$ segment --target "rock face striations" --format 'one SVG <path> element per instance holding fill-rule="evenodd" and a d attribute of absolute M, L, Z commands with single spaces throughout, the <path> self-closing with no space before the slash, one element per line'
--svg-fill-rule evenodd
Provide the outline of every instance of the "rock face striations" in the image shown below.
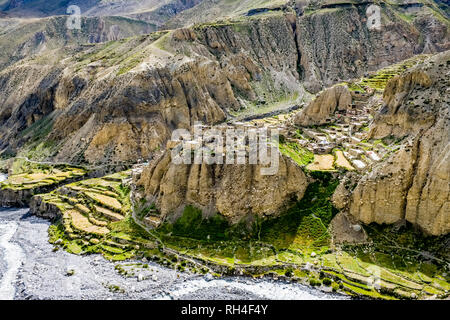
<path fill-rule="evenodd" d="M 347 86 L 337 85 L 324 91 L 320 94 L 300 112 L 296 116 L 294 120 L 296 125 L 303 126 L 321 125 L 328 122 L 328 118 L 335 113 L 336 110 L 343 111 L 348 109 L 352 102 L 352 96 Z"/>
<path fill-rule="evenodd" d="M 146 167 L 136 185 L 143 187 L 143 194 L 149 202 L 155 203 L 161 213 L 162 218 L 169 219 L 179 217 L 186 205 L 192 205 L 201 209 L 204 215 L 208 216 L 218 213 L 225 217 L 230 223 L 237 223 L 243 218 L 249 215 L 256 215 L 260 217 L 275 217 L 281 214 L 283 210 L 294 201 L 302 198 L 308 184 L 308 179 L 300 167 L 287 157 L 280 156 L 279 169 L 276 175 L 261 175 L 261 165 L 229 165 L 223 164 L 209 165 L 205 164 L 179 165 L 172 163 L 170 151 Z"/>
<path fill-rule="evenodd" d="M 17 92 L 13 99 L 6 94 L 2 97 L 0 141 L 1 149 L 8 147 L 15 149 L 29 139 L 17 133 L 34 124 L 34 132 L 41 128 L 47 136 L 47 141 L 57 141 L 58 145 L 53 155 L 56 159 L 98 161 L 126 160 L 147 157 L 166 142 L 172 130 L 178 128 L 189 128 L 196 120 L 211 124 L 225 121 L 229 113 L 237 111 L 246 105 L 241 101 L 275 101 L 287 93 L 303 94 L 296 70 L 296 46 L 291 26 L 282 15 L 262 21 L 243 23 L 241 31 L 236 31 L 234 25 L 219 27 L 205 27 L 193 30 L 178 30 L 102 45 L 81 53 L 70 63 L 60 61 L 37 67 L 33 63 L 7 68 L 0 76 L 3 93 Z M 35 79 L 21 90 L 17 90 L 24 82 L 18 79 Z M 272 96 L 264 97 L 270 91 Z"/>
<path fill-rule="evenodd" d="M 374 138 L 393 138 L 399 140 L 399 150 L 390 156 L 388 160 L 374 167 L 372 171 L 361 178 L 354 190 L 350 192 L 342 186 L 336 191 L 350 195 L 350 199 L 347 207 L 351 215 L 367 224 L 372 222 L 389 224 L 407 221 L 419 227 L 428 234 L 441 235 L 450 233 L 450 210 L 449 206 L 450 186 L 450 145 L 449 132 L 450 122 L 449 113 L 450 101 L 449 88 L 450 50 L 432 57 L 409 71 L 390 80 L 384 93 L 384 106 L 376 117 L 369 134 Z M 341 207 L 345 207 L 340 200 L 335 202 Z M 339 199 L 340 195 L 335 195 L 335 199 Z"/>
<path fill-rule="evenodd" d="M 284 3 L 281 7 L 270 6 L 267 11 L 253 11 L 254 16 L 242 11 L 234 20 L 220 21 L 120 40 L 110 34 L 106 27 L 95 34 L 100 38 L 95 41 L 116 40 L 103 44 L 48 50 L 30 50 L 34 55 L 29 58 L 24 46 L 24 55 L 12 54 L 13 64 L 0 71 L 0 149 L 2 153 L 15 154 L 24 150 L 32 151 L 37 158 L 82 163 L 129 161 L 149 157 L 164 146 L 175 128 L 189 128 L 196 120 L 211 124 L 225 121 L 242 111 L 252 113 L 295 105 L 310 98 L 305 89 L 314 93 L 345 79 L 360 77 L 366 72 L 425 51 L 433 52 L 443 50 L 448 44 L 448 25 L 435 17 L 439 13 L 433 6 L 383 5 L 382 25 L 380 30 L 368 29 L 366 10 L 370 2 L 352 5 L 332 2 L 308 2 L 301 11 Z M 400 14 L 406 7 L 413 13 L 410 21 Z M 49 32 L 43 32 L 45 40 L 51 38 Z"/>
<path fill-rule="evenodd" d="M 373 71 L 423 52 L 428 53 L 450 49 L 449 42 L 448 24 L 442 22 L 443 18 L 432 9 L 421 4 L 417 6 L 406 1 L 397 1 L 398 6 L 381 3 L 381 11 L 380 28 L 369 29 L 367 9 L 371 1 L 356 4 L 352 1 L 347 4 L 337 1 L 320 1 L 321 5 L 310 15 L 310 8 L 315 8 L 311 4 L 305 8 L 304 15 L 299 18 L 297 24 L 297 36 L 300 54 L 300 63 L 306 89 L 316 93 L 324 87 L 328 87 L 342 79 L 360 78 L 367 71 Z M 426 23 L 421 19 L 427 19 Z"/>

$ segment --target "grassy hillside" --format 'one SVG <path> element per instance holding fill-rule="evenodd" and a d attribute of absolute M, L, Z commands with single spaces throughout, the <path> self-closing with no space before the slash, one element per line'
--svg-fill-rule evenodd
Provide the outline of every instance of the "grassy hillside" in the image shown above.
<path fill-rule="evenodd" d="M 36 17 L 40 17 L 65 14 L 68 6 L 70 5 L 70 1 L 64 0 L 34 0 L 16 1 L 4 0 L 0 2 L 0 10 L 4 11 L 11 15 L 15 16 Z M 99 4 L 102 0 L 79 0 L 75 3 L 83 10 L 81 11 L 85 11 Z"/>
<path fill-rule="evenodd" d="M 198 5 L 181 13 L 168 21 L 165 27 L 170 29 L 200 23 L 222 19 L 236 18 L 240 16 L 253 15 L 269 12 L 273 10 L 279 10 L 283 8 L 288 4 L 289 0 L 205 0 Z"/>
<path fill-rule="evenodd" d="M 124 16 L 133 17 L 153 23 L 160 24 L 176 14 L 197 4 L 203 0 L 105 0 L 79 0 L 75 2 L 64 0 L 29 0 L 13 3 L 11 6 L 11 1 L 7 0 L 2 0 L 0 3 L 0 10 L 11 16 L 31 18 L 32 17 L 47 17 L 59 15 L 65 15 L 69 5 L 74 4 L 80 7 L 82 15 L 87 16 Z"/>
<path fill-rule="evenodd" d="M 66 17 L 59 16 L 39 19 L 14 19 L 0 20 L 2 28 L 0 32 L 0 45 L 2 49 L 0 52 L 0 66 L 4 67 L 29 56 L 42 53 L 47 50 L 58 49 L 68 45 L 76 45 L 109 41 L 152 32 L 158 28 L 154 25 L 143 21 L 122 17 L 99 17 L 82 18 L 81 30 L 69 30 L 66 26 Z"/>

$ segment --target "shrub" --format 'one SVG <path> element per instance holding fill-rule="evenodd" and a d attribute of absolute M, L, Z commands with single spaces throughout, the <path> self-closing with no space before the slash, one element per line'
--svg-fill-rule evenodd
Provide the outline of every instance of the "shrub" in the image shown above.
<path fill-rule="evenodd" d="M 285 276 L 290 277 L 294 276 L 293 275 L 293 270 L 292 268 L 288 268 L 285 273 Z"/>
<path fill-rule="evenodd" d="M 322 281 L 322 283 L 326 286 L 330 286 L 332 284 L 332 280 L 328 278 L 324 278 Z"/>
<path fill-rule="evenodd" d="M 333 284 L 332 282 L 332 289 L 334 292 L 338 291 L 340 287 L 339 284 L 338 284 L 334 282 Z"/>
<path fill-rule="evenodd" d="M 313 278 L 312 277 L 309 281 L 309 284 L 312 286 L 319 286 L 321 285 L 321 281 L 317 279 Z"/>

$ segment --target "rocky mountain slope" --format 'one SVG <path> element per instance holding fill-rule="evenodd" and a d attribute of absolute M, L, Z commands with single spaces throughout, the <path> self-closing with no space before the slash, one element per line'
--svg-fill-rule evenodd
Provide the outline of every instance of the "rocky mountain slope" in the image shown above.
<path fill-rule="evenodd" d="M 2 50 L 0 53 L 0 68 L 4 68 L 26 58 L 44 57 L 52 57 L 56 51 L 56 56 L 64 54 L 64 50 L 68 47 L 75 48 L 85 44 L 90 44 L 102 42 L 112 41 L 137 35 L 150 33 L 157 29 L 155 25 L 145 22 L 123 17 L 83 17 L 81 20 L 81 30 L 71 30 L 66 27 L 67 17 L 60 16 L 38 19 L 22 19 L 10 18 L 0 19 L 0 24 L 2 28 L 0 35 L 0 43 Z"/>
<path fill-rule="evenodd" d="M 269 19 L 263 23 L 254 21 L 241 25 L 230 25 L 217 28 L 208 26 L 194 30 L 181 30 L 114 42 L 92 48 L 66 60 L 46 62 L 37 69 L 31 60 L 2 71 L 4 93 L 18 89 L 21 80 L 34 73 L 33 90 L 28 88 L 13 98 L 5 94 L 2 109 L 3 128 L 9 127 L 2 134 L 2 148 L 7 146 L 10 138 L 17 141 L 17 132 L 35 123 L 36 130 L 47 123 L 50 136 L 46 140 L 64 142 L 58 148 L 57 158 L 74 157 L 73 149 L 81 150 L 81 155 L 88 160 L 126 160 L 146 157 L 168 139 L 170 131 L 176 128 L 187 128 L 196 120 L 211 123 L 225 121 L 228 113 L 237 111 L 244 105 L 238 100 L 274 102 L 286 96 L 302 96 L 302 89 L 296 73 L 296 49 L 291 27 L 282 16 Z M 244 52 L 243 48 L 251 41 L 251 34 L 261 34 L 251 52 Z M 39 88 L 39 81 L 44 81 L 46 85 Z M 234 39 L 228 40 L 228 34 L 232 34 Z M 116 134 L 120 129 L 121 135 Z"/>
<path fill-rule="evenodd" d="M 287 157 L 281 157 L 279 169 L 275 175 L 263 176 L 261 172 L 262 165 L 206 165 L 176 165 L 171 160 L 170 150 L 159 159 L 153 162 L 145 169 L 137 182 L 137 186 L 143 188 L 139 197 L 149 203 L 154 203 L 161 213 L 159 218 L 164 221 L 175 221 L 181 214 L 187 205 L 191 205 L 202 210 L 205 217 L 211 216 L 218 213 L 227 219 L 230 223 L 235 224 L 241 221 L 246 216 L 259 216 L 260 218 L 277 217 L 291 205 L 293 201 L 301 199 L 309 183 L 307 178 L 300 167 Z"/>
<path fill-rule="evenodd" d="M 30 213 L 55 221 L 49 229 L 50 243 L 75 254 L 100 253 L 110 260 L 149 259 L 185 271 L 223 275 L 271 276 L 360 297 L 380 299 L 447 299 L 450 293 L 449 236 L 449 68 L 450 59 L 448 21 L 442 1 L 243 0 L 167 1 L 163 3 L 148 0 L 143 11 L 132 1 L 86 1 L 94 17 L 83 17 L 85 30 L 70 33 L 64 27 L 65 17 L 48 17 L 31 20 L 4 18 L 0 39 L 6 49 L 0 57 L 0 170 L 10 169 L 8 179 L 0 184 L 0 202 L 7 205 L 30 205 Z M 176 128 L 194 132 L 198 121 L 201 128 L 228 129 L 280 129 L 280 138 L 270 153 L 280 155 L 276 174 L 264 176 L 260 169 L 267 166 L 248 164 L 175 164 L 171 154 L 181 146 L 204 146 L 213 140 L 204 139 L 172 141 L 171 134 Z M 374 3 L 381 9 L 381 27 L 371 28 L 367 8 Z M 14 1 L 7 15 L 42 1 Z M 159 26 L 172 16 L 162 31 L 127 37 Z M 124 10 L 138 19 L 108 16 Z M 48 8 L 56 11 L 61 2 L 51 1 Z M 224 150 L 209 151 L 208 155 L 220 155 Z M 183 150 L 188 157 L 196 153 L 189 149 Z M 116 268 L 121 275 L 129 276 L 123 268 Z M 241 147 L 251 149 L 247 139 Z"/>
<path fill-rule="evenodd" d="M 289 0 L 249 0 L 239 1 L 233 0 L 229 1 L 217 0 L 204 0 L 197 5 L 176 15 L 166 22 L 165 27 L 171 29 L 190 26 L 196 24 L 200 24 L 208 22 L 221 21 L 228 19 L 233 19 L 262 14 L 281 11 L 288 9 Z"/>
<path fill-rule="evenodd" d="M 332 8 L 316 6 L 298 13 L 291 7 L 275 12 L 264 12 L 252 17 L 202 25 L 107 43 L 96 46 L 64 52 L 47 52 L 22 60 L 0 72 L 0 123 L 0 149 L 9 154 L 20 152 L 31 154 L 36 157 L 81 162 L 125 161 L 149 157 L 155 151 L 163 147 L 173 129 L 189 127 L 197 119 L 209 124 L 231 119 L 242 111 L 255 114 L 293 105 L 309 99 L 308 91 L 315 92 L 342 80 L 361 76 L 366 72 L 408 57 L 426 50 L 439 51 L 448 45 L 448 21 L 441 21 L 432 13 L 424 16 L 435 28 L 416 26 L 415 22 L 404 18 L 397 7 L 386 5 L 383 9 L 383 26 L 381 31 L 372 31 L 367 28 L 365 11 L 366 5 L 339 5 Z M 425 10 L 436 10 L 431 6 L 421 6 L 418 16 Z M 424 39 L 429 39 L 429 45 L 424 46 Z"/>
<path fill-rule="evenodd" d="M 0 3 L 0 10 L 10 17 L 31 18 L 57 16 L 66 14 L 69 5 L 77 5 L 80 9 L 83 16 L 93 17 L 116 16 L 129 17 L 148 22 L 154 25 L 159 26 L 173 16 L 174 16 L 186 9 L 190 8 L 202 1 L 200 0 L 119 0 L 114 1 L 106 0 L 80 0 L 68 3 L 67 1 L 53 0 L 30 0 L 5 0 Z"/>
<path fill-rule="evenodd" d="M 346 192 L 349 199 L 347 206 L 350 214 L 359 220 L 367 224 L 374 222 L 392 224 L 407 221 L 419 227 L 428 234 L 437 235 L 447 234 L 450 230 L 449 190 L 449 145 L 449 84 L 450 52 L 448 51 L 427 60 L 422 64 L 389 81 L 384 94 L 384 105 L 377 116 L 370 130 L 370 137 L 377 139 L 398 139 L 400 146 L 399 150 L 360 179 L 353 190 L 338 188 L 339 192 Z M 338 203 L 338 208 L 343 206 Z"/>
<path fill-rule="evenodd" d="M 41 1 L 37 0 L 25 1 L 7 0 L 0 4 L 0 25 L 3 29 L 0 33 L 0 43 L 4 49 L 0 57 L 0 66 L 4 67 L 31 55 L 42 54 L 45 50 L 90 43 L 106 42 L 157 31 L 166 20 L 186 9 L 196 5 L 200 0 L 183 1 L 179 0 L 172 0 L 162 1 L 156 0 L 122 1 L 109 1 L 93 0 L 79 1 L 71 4 L 76 5 L 81 9 L 81 30 L 73 30 L 66 27 L 69 16 L 67 11 L 69 4 L 65 1 Z"/>
<path fill-rule="evenodd" d="M 321 125 L 327 123 L 329 118 L 338 110 L 340 111 L 344 111 L 348 109 L 352 102 L 352 96 L 347 86 L 343 85 L 338 85 L 325 90 L 320 94 L 300 112 L 295 116 L 295 123 L 300 126 L 306 126 Z"/>

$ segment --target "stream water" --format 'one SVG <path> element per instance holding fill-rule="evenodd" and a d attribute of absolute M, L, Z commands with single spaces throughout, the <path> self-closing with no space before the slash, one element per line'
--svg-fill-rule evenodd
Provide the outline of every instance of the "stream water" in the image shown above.
<path fill-rule="evenodd" d="M 282 300 L 295 299 L 345 299 L 346 297 L 321 291 L 297 284 L 265 279 L 254 280 L 242 277 L 233 277 L 214 279 L 210 276 L 205 276 L 176 271 L 150 262 L 148 268 L 136 268 L 134 276 L 124 277 L 115 270 L 116 263 L 105 260 L 101 255 L 77 256 L 61 250 L 53 252 L 53 246 L 49 244 L 47 232 L 49 225 L 48 221 L 29 215 L 27 209 L 14 209 L 0 208 L 0 299 L 209 299 L 278 299 Z M 68 270 L 75 270 L 72 276 L 66 275 Z M 134 262 L 127 261 L 120 263 L 126 265 Z M 1 174 L 0 181 L 6 177 Z M 111 288 L 119 289 L 114 292 Z"/>

